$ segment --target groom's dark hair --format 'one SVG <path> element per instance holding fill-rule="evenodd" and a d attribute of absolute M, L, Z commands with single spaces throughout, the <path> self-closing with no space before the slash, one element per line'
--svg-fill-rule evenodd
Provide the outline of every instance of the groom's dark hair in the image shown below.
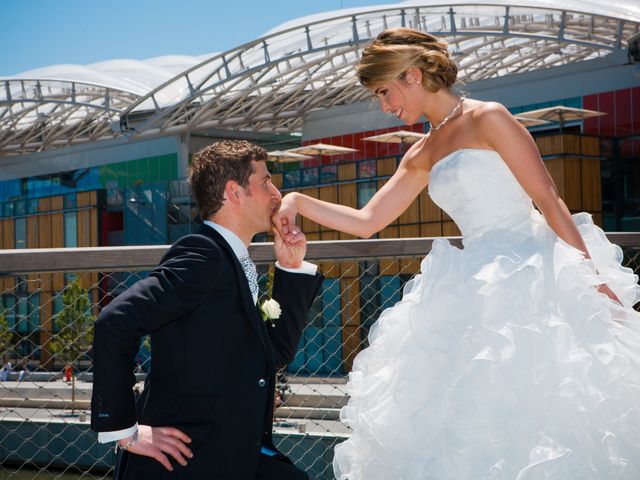
<path fill-rule="evenodd" d="M 199 209 L 199 214 L 202 220 L 205 220 L 218 211 L 223 205 L 226 185 L 229 180 L 233 180 L 243 187 L 247 187 L 250 175 L 254 172 L 253 161 L 265 161 L 269 158 L 266 149 L 244 140 L 224 140 L 212 144 L 203 148 L 194 154 L 192 163 L 189 170 L 188 180 Z"/>

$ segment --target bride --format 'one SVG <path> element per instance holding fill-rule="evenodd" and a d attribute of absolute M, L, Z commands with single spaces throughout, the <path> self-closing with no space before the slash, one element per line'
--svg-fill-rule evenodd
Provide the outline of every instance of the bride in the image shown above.
<path fill-rule="evenodd" d="M 463 251 L 450 245 L 445 239 L 437 239 L 421 265 L 421 272 L 404 289 L 402 301 L 383 312 L 370 333 L 370 346 L 356 357 L 348 385 L 350 400 L 340 416 L 354 431 L 350 438 L 335 449 L 334 470 L 338 479 L 438 479 L 640 479 L 640 315 L 631 308 L 640 298 L 636 275 L 620 264 L 621 253 L 585 213 L 571 216 L 544 165 L 532 138 L 501 104 L 466 99 L 452 91 L 458 69 L 449 56 L 446 43 L 426 33 L 404 28 L 384 31 L 365 49 L 357 71 L 361 83 L 376 95 L 384 112 L 395 115 L 407 124 L 417 123 L 423 114 L 430 122 L 429 133 L 406 153 L 394 175 L 364 208 L 358 210 L 317 200 L 298 193 L 288 193 L 274 222 L 292 242 L 300 230 L 294 225 L 297 213 L 333 229 L 368 238 L 397 218 L 427 186 L 432 199 L 455 220 L 463 234 Z"/>

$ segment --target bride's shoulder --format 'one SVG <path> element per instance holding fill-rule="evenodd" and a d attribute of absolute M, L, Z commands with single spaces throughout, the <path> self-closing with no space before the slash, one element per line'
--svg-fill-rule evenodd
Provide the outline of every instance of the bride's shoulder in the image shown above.
<path fill-rule="evenodd" d="M 497 134 L 500 135 L 506 132 L 510 132 L 518 123 L 517 119 L 513 116 L 505 106 L 497 102 L 482 102 L 478 101 L 473 110 L 469 112 L 476 131 L 481 138 L 493 137 Z"/>
<path fill-rule="evenodd" d="M 467 100 L 467 110 L 468 114 L 478 120 L 490 117 L 510 117 L 511 115 L 507 108 L 499 102 L 472 100 Z"/>

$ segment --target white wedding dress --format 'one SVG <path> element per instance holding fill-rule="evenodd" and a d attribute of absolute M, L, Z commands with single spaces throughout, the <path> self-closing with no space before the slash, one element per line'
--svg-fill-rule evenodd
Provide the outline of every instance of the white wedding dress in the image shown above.
<path fill-rule="evenodd" d="M 461 149 L 438 161 L 431 172 L 429 194 L 455 221 L 463 233 L 464 250 L 453 247 L 444 239 L 437 239 L 421 265 L 421 272 L 406 285 L 401 302 L 384 311 L 369 333 L 370 346 L 358 354 L 348 381 L 349 404 L 341 411 L 341 420 L 354 429 L 350 438 L 335 448 L 334 471 L 339 480 L 388 480 L 538 480 L 640 479 L 640 315 L 631 308 L 640 298 L 637 275 L 621 265 L 622 250 L 609 242 L 587 213 L 573 216 L 594 261 L 587 261 L 579 251 L 557 238 L 495 150 Z M 623 302 L 624 308 L 596 290 L 598 284 L 607 283 Z"/>

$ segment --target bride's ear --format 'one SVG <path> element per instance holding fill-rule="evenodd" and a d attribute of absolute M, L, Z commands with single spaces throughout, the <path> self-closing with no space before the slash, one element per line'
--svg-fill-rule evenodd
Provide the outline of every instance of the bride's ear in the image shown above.
<path fill-rule="evenodd" d="M 405 80 L 409 85 L 416 84 L 416 83 L 420 84 L 422 79 L 422 71 L 417 67 L 410 67 L 405 70 L 404 76 Z"/>

